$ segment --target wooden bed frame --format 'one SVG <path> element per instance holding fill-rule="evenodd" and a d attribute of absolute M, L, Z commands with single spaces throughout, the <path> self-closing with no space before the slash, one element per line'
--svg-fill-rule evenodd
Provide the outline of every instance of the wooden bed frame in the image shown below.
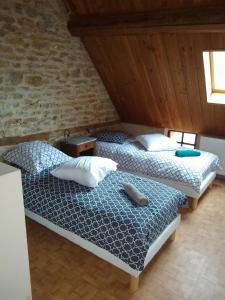
<path fill-rule="evenodd" d="M 133 293 L 138 290 L 139 284 L 139 277 L 142 272 L 134 269 L 120 259 L 109 252 L 86 240 L 75 234 L 60 227 L 56 225 L 44 218 L 34 213 L 29 210 L 25 209 L 26 216 L 44 226 L 67 239 L 79 246 L 94 254 L 104 260 L 108 262 L 121 269 L 130 275 L 130 292 Z M 151 245 L 147 253 L 145 260 L 144 266 L 145 268 L 152 259 L 155 255 L 165 243 L 168 240 L 174 241 L 176 234 L 176 230 L 180 223 L 180 215 L 178 215 L 164 230 L 158 237 Z"/>

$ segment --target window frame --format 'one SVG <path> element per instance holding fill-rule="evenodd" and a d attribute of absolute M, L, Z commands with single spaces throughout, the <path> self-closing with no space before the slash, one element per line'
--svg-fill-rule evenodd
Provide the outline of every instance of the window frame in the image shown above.
<path fill-rule="evenodd" d="M 225 105 L 225 92 L 218 90 L 215 89 L 214 75 L 213 62 L 213 55 L 209 53 L 218 52 L 225 52 L 225 49 L 206 49 L 202 51 L 202 57 L 204 76 L 205 80 L 205 84 L 206 100 L 208 104 Z M 212 59 L 209 58 L 211 57 Z"/>
<path fill-rule="evenodd" d="M 210 51 L 209 52 L 209 58 L 210 68 L 211 84 L 211 91 L 212 95 L 214 93 L 225 94 L 225 90 L 217 89 L 215 87 L 214 70 L 214 60 L 213 53 L 216 52 L 225 52 L 225 51 L 221 50 L 212 50 Z"/>
<path fill-rule="evenodd" d="M 175 133 L 177 132 L 182 134 L 181 138 L 181 142 L 177 142 L 176 140 L 176 142 L 181 145 L 181 147 L 185 146 L 186 145 L 193 146 L 194 148 L 195 149 L 197 145 L 198 135 L 196 132 L 191 132 L 179 130 L 171 129 L 169 129 L 167 135 L 167 136 L 171 138 L 170 134 L 171 132 L 175 132 Z M 184 136 L 185 132 L 187 134 L 194 134 L 195 136 L 195 140 L 194 144 L 192 143 L 188 143 L 184 142 Z"/>

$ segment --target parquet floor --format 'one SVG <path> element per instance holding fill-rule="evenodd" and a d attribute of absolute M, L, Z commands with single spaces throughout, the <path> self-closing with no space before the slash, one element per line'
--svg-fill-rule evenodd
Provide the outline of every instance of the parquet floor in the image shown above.
<path fill-rule="evenodd" d="M 115 267 L 105 262 L 61 237 L 38 224 L 27 219 L 28 240 L 33 296 L 33 300 L 75 300 L 79 299 L 86 300 L 157 300 L 225 300 L 225 182 L 216 180 L 212 189 L 206 192 L 196 211 L 182 215 L 182 222 L 177 234 L 177 240 L 172 243 L 167 243 L 146 269 L 140 279 L 140 289 L 133 295 L 128 292 L 128 284 L 129 276 Z"/>

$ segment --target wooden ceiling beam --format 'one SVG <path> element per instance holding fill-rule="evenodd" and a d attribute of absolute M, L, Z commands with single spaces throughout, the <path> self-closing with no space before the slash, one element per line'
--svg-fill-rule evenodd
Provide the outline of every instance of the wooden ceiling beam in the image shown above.
<path fill-rule="evenodd" d="M 106 16 L 77 16 L 71 16 L 67 26 L 73 36 L 119 35 L 142 34 L 148 32 L 175 32 L 179 31 L 213 32 L 225 32 L 225 5 L 218 5 L 220 6 L 197 7 L 174 10 L 166 10 L 143 13 L 122 14 Z"/>
<path fill-rule="evenodd" d="M 79 27 L 71 29 L 69 26 L 69 30 L 73 36 L 81 37 L 102 36 L 114 36 L 143 35 L 155 33 L 176 33 L 180 32 L 185 33 L 225 33 L 225 24 L 214 24 L 212 25 L 190 25 L 182 26 L 184 25 L 176 26 L 166 26 L 156 27 L 134 28 L 117 28 L 113 27 L 103 28 L 89 28 Z"/>

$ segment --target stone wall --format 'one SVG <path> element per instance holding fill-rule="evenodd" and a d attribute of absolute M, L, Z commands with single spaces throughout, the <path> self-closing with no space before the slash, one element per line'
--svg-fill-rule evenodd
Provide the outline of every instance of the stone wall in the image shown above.
<path fill-rule="evenodd" d="M 67 12 L 63 2 L 59 0 L 9 0 L 0 2 L 0 130 L 0 138 L 15 136 L 20 136 L 92 124 L 118 120 L 118 116 L 108 95 L 80 39 L 72 37 L 67 30 Z"/>

